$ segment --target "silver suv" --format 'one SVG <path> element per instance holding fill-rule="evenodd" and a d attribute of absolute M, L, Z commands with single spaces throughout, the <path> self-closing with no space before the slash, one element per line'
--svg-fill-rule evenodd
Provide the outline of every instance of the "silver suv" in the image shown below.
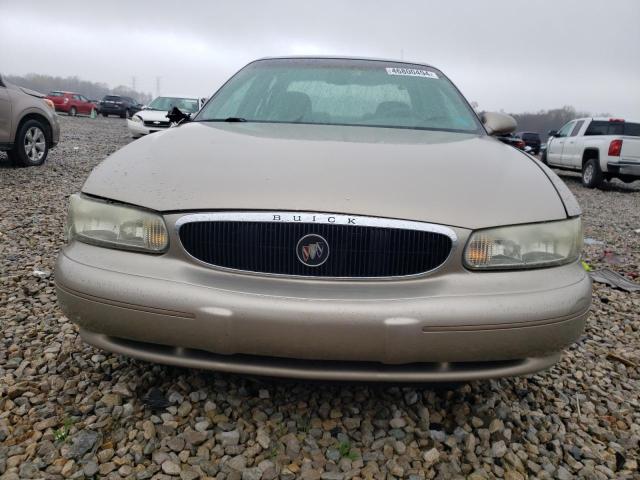
<path fill-rule="evenodd" d="M 53 148 L 59 141 L 60 131 L 58 120 L 52 103 L 46 99 L 40 93 L 7 83 L 0 75 L 0 151 L 6 151 L 11 161 L 15 164 L 23 166 L 32 166 L 41 165 L 46 160 L 49 149 Z"/>

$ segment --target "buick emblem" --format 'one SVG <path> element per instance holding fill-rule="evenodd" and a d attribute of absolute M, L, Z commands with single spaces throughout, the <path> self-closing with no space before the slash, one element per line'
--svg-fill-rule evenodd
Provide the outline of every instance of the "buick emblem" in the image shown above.
<path fill-rule="evenodd" d="M 309 234 L 302 237 L 298 242 L 296 248 L 296 254 L 299 261 L 305 265 L 311 267 L 319 267 L 327 261 L 330 252 L 328 243 L 322 236 L 315 234 Z"/>

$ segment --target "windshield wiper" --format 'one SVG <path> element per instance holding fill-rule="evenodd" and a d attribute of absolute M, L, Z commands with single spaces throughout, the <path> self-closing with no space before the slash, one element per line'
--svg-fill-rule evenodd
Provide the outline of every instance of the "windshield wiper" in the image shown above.
<path fill-rule="evenodd" d="M 228 118 L 220 119 L 208 119 L 202 120 L 200 121 L 207 122 L 225 122 L 232 123 L 241 122 L 245 122 L 249 121 L 244 118 L 240 117 L 226 117 Z"/>

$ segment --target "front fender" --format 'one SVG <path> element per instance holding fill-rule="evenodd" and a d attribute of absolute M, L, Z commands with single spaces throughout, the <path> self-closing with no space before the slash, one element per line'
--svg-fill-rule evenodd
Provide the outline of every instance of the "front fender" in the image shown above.
<path fill-rule="evenodd" d="M 12 126 L 11 138 L 15 138 L 19 127 L 27 116 L 32 115 L 40 117 L 46 121 L 50 129 L 50 133 L 51 137 L 50 140 L 53 144 L 57 143 L 57 122 L 54 111 L 48 112 L 49 107 L 44 104 L 42 109 L 34 106 L 29 106 L 21 110 L 19 114 L 15 117 L 17 120 Z"/>

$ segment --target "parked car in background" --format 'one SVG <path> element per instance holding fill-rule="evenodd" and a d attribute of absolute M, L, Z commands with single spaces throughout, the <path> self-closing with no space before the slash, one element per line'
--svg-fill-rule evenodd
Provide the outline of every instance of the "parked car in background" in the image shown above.
<path fill-rule="evenodd" d="M 56 111 L 66 113 L 71 116 L 74 116 L 80 114 L 87 115 L 91 115 L 93 110 L 97 114 L 97 106 L 83 95 L 75 92 L 57 91 L 52 91 L 45 97 L 53 102 Z"/>
<path fill-rule="evenodd" d="M 127 122 L 128 128 L 132 137 L 137 138 L 147 134 L 163 130 L 169 128 L 170 124 L 167 114 L 173 107 L 177 107 L 184 113 L 193 115 L 198 112 L 204 103 L 205 99 L 192 95 L 172 95 L 157 97 L 146 107 L 134 115 Z"/>
<path fill-rule="evenodd" d="M 495 137 L 504 143 L 512 146 L 520 150 L 524 150 L 526 145 L 524 141 L 518 136 L 514 134 L 505 134 L 507 135 L 502 135 Z"/>
<path fill-rule="evenodd" d="M 31 166 L 40 165 L 46 160 L 49 150 L 59 142 L 60 130 L 53 102 L 40 93 L 7 83 L 0 77 L 0 150 L 6 152 L 13 163 L 23 166 Z"/>
<path fill-rule="evenodd" d="M 58 298 L 67 317 L 79 325 L 81 338 L 96 346 L 149 361 L 258 375 L 373 381 L 458 381 L 526 374 L 549 367 L 559 360 L 561 350 L 581 336 L 592 297 L 590 277 L 579 262 L 582 243 L 581 213 L 574 197 L 553 172 L 530 156 L 490 138 L 515 130 L 512 116 L 487 112 L 479 117 L 444 73 L 430 65 L 371 59 L 307 57 L 262 59 L 242 68 L 206 104 L 191 121 L 130 143 L 106 159 L 90 174 L 80 193 L 71 195 L 67 245 L 58 257 L 55 274 Z"/>
<path fill-rule="evenodd" d="M 541 160 L 551 166 L 557 168 L 582 171 L 582 184 L 589 188 L 599 187 L 603 181 L 618 178 L 627 184 L 640 178 L 640 122 L 614 118 L 578 118 L 567 123 L 558 131 L 550 131 L 546 149 Z"/>
<path fill-rule="evenodd" d="M 539 133 L 533 132 L 521 132 L 516 135 L 521 138 L 525 144 L 527 146 L 531 149 L 530 153 L 537 156 L 540 152 L 541 144 L 541 138 Z"/>
<path fill-rule="evenodd" d="M 116 115 L 122 118 L 129 118 L 134 114 L 142 109 L 143 105 L 130 97 L 114 95 L 106 95 L 99 104 L 99 108 L 100 112 L 104 117 L 108 117 L 110 115 Z"/>

